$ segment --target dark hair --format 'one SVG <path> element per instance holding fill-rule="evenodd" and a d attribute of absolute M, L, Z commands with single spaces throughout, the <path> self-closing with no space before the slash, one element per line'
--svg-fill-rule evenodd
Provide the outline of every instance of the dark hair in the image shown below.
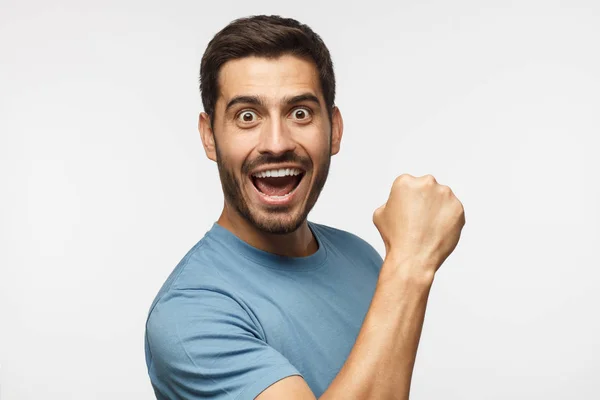
<path fill-rule="evenodd" d="M 219 94 L 218 80 L 220 68 L 228 61 L 250 56 L 273 58 L 288 54 L 312 59 L 316 65 L 325 102 L 331 119 L 335 96 L 335 79 L 332 62 L 329 51 L 320 37 L 309 27 L 293 19 L 274 16 L 259 15 L 234 20 L 214 36 L 208 45 L 202 58 L 200 69 L 200 89 L 204 111 L 210 116 L 211 122 L 214 122 L 215 105 Z"/>

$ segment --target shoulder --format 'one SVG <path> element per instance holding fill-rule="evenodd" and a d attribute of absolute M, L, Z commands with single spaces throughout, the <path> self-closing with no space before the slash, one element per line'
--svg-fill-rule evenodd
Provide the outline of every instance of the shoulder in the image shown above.
<path fill-rule="evenodd" d="M 285 358 L 266 343 L 264 331 L 260 322 L 238 293 L 240 283 L 228 278 L 221 268 L 224 263 L 231 262 L 231 258 L 223 259 L 223 251 L 209 242 L 201 241 L 190 250 L 173 271 L 155 298 L 146 321 L 145 332 L 145 354 L 147 367 L 157 398 L 191 398 L 193 392 L 198 398 L 227 399 L 235 398 L 244 399 L 254 398 L 269 385 L 287 376 L 300 374 Z"/>
<path fill-rule="evenodd" d="M 222 264 L 229 264 L 233 261 L 230 255 L 226 253 L 216 245 L 215 241 L 210 239 L 208 235 L 205 236 L 192 246 L 171 271 L 161 287 L 156 297 L 157 300 L 171 292 L 179 290 L 192 289 L 210 289 L 214 287 L 219 287 L 228 281 L 221 276 Z"/>
<path fill-rule="evenodd" d="M 210 343 L 220 345 L 227 342 L 227 334 L 233 332 L 233 327 L 239 328 L 241 335 L 249 335 L 253 337 L 263 337 L 262 331 L 239 297 L 234 283 L 222 276 L 219 270 L 218 259 L 212 254 L 216 249 L 211 249 L 211 245 L 203 239 L 194 246 L 181 260 L 165 281 L 152 303 L 146 319 L 146 342 L 147 356 L 157 365 L 168 365 L 188 360 L 190 352 L 201 351 L 197 346 L 203 343 Z"/>
<path fill-rule="evenodd" d="M 159 324 L 164 323 L 168 324 L 187 319 L 190 315 L 190 310 L 201 312 L 203 307 L 210 307 L 216 304 L 229 310 L 238 309 L 236 291 L 231 279 L 227 279 L 223 274 L 221 265 L 231 261 L 223 260 L 223 252 L 216 248 L 210 240 L 205 236 L 194 245 L 184 256 L 170 273 L 160 288 L 150 306 L 147 323 L 151 321 Z"/>

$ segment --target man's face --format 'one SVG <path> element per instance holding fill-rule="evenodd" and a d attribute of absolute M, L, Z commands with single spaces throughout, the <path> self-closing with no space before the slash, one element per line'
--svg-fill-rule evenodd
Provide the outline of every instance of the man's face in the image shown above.
<path fill-rule="evenodd" d="M 330 122 L 314 63 L 294 56 L 282 56 L 275 59 L 252 57 L 229 61 L 222 66 L 219 77 L 219 95 L 215 108 L 214 124 L 211 132 L 215 140 L 214 155 L 207 146 L 206 133 L 202 133 L 208 157 L 216 159 L 226 202 L 234 210 L 259 230 L 270 233 L 280 234 L 293 232 L 301 225 L 316 202 L 328 175 L 331 155 L 337 153 L 341 136 L 341 117 L 337 108 Z"/>

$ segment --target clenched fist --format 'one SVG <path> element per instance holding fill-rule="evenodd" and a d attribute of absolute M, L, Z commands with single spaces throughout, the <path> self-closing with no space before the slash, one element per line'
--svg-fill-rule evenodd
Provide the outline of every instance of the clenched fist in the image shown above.
<path fill-rule="evenodd" d="M 404 174 L 395 179 L 387 202 L 373 213 L 373 221 L 380 233 L 386 248 L 386 257 L 393 257 L 397 260 L 410 260 L 411 264 L 423 269 L 430 274 L 434 274 L 457 245 L 465 219 L 463 206 L 448 186 L 438 184 L 433 176 L 414 177 L 408 174 Z"/>

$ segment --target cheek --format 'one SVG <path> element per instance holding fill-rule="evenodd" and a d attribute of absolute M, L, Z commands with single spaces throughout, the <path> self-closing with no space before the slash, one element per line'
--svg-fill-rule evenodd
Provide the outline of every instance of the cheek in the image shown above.
<path fill-rule="evenodd" d="M 233 171 L 237 175 L 241 173 L 242 167 L 250 158 L 253 147 L 243 141 L 232 142 L 223 140 L 223 144 L 218 147 L 217 151 L 218 157 L 220 154 L 220 158 L 227 166 L 227 168 Z"/>
<path fill-rule="evenodd" d="M 331 131 L 330 127 L 318 122 L 317 122 L 312 125 L 302 128 L 298 131 L 294 132 L 297 142 L 312 156 L 320 155 L 324 153 L 328 153 L 330 145 Z"/>
<path fill-rule="evenodd" d="M 308 144 L 307 150 L 315 165 L 323 164 L 330 155 L 330 142 L 328 137 L 324 137 L 321 135 L 318 139 L 316 138 Z"/>

